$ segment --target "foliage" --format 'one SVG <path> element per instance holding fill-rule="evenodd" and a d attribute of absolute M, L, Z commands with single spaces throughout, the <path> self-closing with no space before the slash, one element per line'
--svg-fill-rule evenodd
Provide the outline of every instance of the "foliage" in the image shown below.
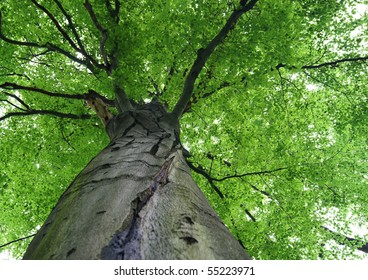
<path fill-rule="evenodd" d="M 255 259 L 343 259 L 358 258 L 355 249 L 368 242 L 368 235 L 352 233 L 352 226 L 366 228 L 368 220 L 367 157 L 367 38 L 367 19 L 356 9 L 364 7 L 363 1 L 328 0 L 324 1 L 259 0 L 253 8 L 242 16 L 228 36 L 212 53 L 198 77 L 186 114 L 181 118 L 182 142 L 192 155 L 189 159 L 196 180 L 221 218 Z M 191 0 L 179 1 L 89 1 L 99 22 L 109 33 L 103 45 L 103 32 L 98 29 L 83 1 L 29 0 L 1 1 L 0 80 L 1 115 L 32 110 L 48 110 L 48 114 L 39 112 L 32 115 L 14 116 L 1 120 L 0 206 L 3 210 L 0 217 L 0 244 L 31 234 L 40 226 L 66 186 L 97 152 L 107 144 L 108 140 L 98 119 L 83 103 L 84 94 L 92 90 L 109 99 L 114 99 L 114 83 L 122 85 L 130 99 L 147 101 L 154 96 L 167 103 L 173 109 L 182 92 L 186 76 L 200 48 L 205 48 L 224 25 L 232 12 L 240 7 L 238 1 Z M 40 6 L 48 10 L 73 41 L 77 41 L 73 28 L 79 34 L 85 53 L 76 50 Z M 119 65 L 110 73 L 101 67 L 105 59 L 101 46 L 118 57 Z M 22 241 L 12 245 L 12 252 L 18 258 L 28 243 Z M 121 4 L 118 23 L 110 16 L 107 2 L 112 10 Z M 30 87 L 65 95 L 57 97 L 30 90 Z M 18 84 L 29 89 L 14 88 L 5 83 Z M 7 39 L 28 44 L 14 44 Z M 347 240 L 345 236 L 353 237 L 355 242 Z M 95 61 L 86 59 L 87 52 Z M 55 51 L 54 45 L 65 52 Z M 50 111 L 65 114 L 57 116 Z"/>

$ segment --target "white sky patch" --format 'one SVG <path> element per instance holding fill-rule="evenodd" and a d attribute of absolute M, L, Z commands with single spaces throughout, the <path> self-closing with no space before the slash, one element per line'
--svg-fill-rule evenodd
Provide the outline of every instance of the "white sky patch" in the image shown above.
<path fill-rule="evenodd" d="M 366 53 L 368 44 L 366 26 L 357 26 L 350 34 L 351 39 L 358 38 L 361 40 L 360 45 L 361 49 L 357 50 L 361 53 Z M 349 12 L 355 20 L 357 20 L 365 16 L 367 16 L 368 12 L 368 5 L 366 4 L 358 4 L 353 6 L 348 10 Z"/>
<path fill-rule="evenodd" d="M 15 259 L 9 251 L 6 250 L 0 253 L 0 260 L 13 260 Z"/>
<path fill-rule="evenodd" d="M 354 6 L 353 6 L 350 11 L 352 14 L 354 18 L 354 19 L 358 19 L 363 17 L 364 15 L 368 13 L 368 5 L 364 4 L 358 4 Z"/>
<path fill-rule="evenodd" d="M 354 234 L 355 235 L 359 235 L 357 236 L 363 237 L 368 235 L 368 224 L 361 225 L 360 226 L 356 220 L 356 216 L 355 218 L 352 213 L 348 214 L 346 218 L 348 221 L 352 221 L 349 225 L 349 230 L 352 232 L 348 235 L 346 234 L 337 229 L 336 230 L 336 226 L 339 227 L 339 225 L 344 228 L 344 223 L 342 222 L 337 222 L 336 224 L 336 219 L 338 216 L 339 209 L 335 207 L 330 207 L 332 208 L 323 208 L 321 212 L 317 213 L 318 214 L 325 218 L 326 221 L 333 221 L 332 223 L 328 223 L 324 226 L 336 233 L 344 235 L 348 237 L 355 238 Z M 358 250 L 354 253 L 360 256 L 364 259 L 368 259 L 368 254 L 362 252 Z M 336 246 L 341 246 L 342 249 L 345 246 L 339 245 L 334 240 L 330 240 L 332 245 L 335 243 Z M 335 226 L 334 225 L 335 222 Z"/>
<path fill-rule="evenodd" d="M 84 58 L 84 55 L 78 52 L 77 51 L 76 56 L 77 58 L 81 60 L 85 59 Z"/>
<path fill-rule="evenodd" d="M 216 137 L 212 136 L 211 135 L 211 139 L 214 144 L 218 144 L 220 141 L 220 139 Z"/>
<path fill-rule="evenodd" d="M 220 121 L 219 119 L 215 119 L 213 122 L 213 124 L 217 125 L 221 122 Z"/>
<path fill-rule="evenodd" d="M 0 116 L 3 116 L 6 112 L 5 108 L 1 107 L 0 108 Z"/>
<path fill-rule="evenodd" d="M 314 84 L 306 84 L 306 89 L 309 91 L 314 91 L 318 90 L 318 86 Z"/>

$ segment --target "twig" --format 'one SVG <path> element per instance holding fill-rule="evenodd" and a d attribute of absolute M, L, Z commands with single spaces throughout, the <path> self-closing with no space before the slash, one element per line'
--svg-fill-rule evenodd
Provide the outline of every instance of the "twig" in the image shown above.
<path fill-rule="evenodd" d="M 0 245 L 0 248 L 2 248 L 11 244 L 17 242 L 30 238 L 36 235 L 37 234 L 31 234 L 31 235 L 24 237 L 14 240 L 2 245 Z"/>

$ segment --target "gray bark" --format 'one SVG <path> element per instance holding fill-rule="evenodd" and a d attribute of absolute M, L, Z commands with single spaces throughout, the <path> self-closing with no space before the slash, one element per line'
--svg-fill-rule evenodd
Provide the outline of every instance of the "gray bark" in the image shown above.
<path fill-rule="evenodd" d="M 184 157 L 179 139 L 179 126 L 170 115 L 165 113 L 163 108 L 156 102 L 136 110 L 122 113 L 108 123 L 107 130 L 111 140 L 110 144 L 88 164 L 86 168 L 78 175 L 62 196 L 46 221 L 32 241 L 25 254 L 23 259 L 250 259 L 245 251 L 220 220 L 192 178 Z"/>

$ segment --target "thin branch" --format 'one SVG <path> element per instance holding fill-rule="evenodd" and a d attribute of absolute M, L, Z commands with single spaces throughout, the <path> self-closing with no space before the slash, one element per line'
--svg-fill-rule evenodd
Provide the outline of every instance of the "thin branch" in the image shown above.
<path fill-rule="evenodd" d="M 207 179 L 211 186 L 216 192 L 220 197 L 220 198 L 224 198 L 224 196 L 222 192 L 220 190 L 213 182 L 213 178 L 205 171 L 201 165 L 200 165 L 197 167 L 196 167 L 189 161 L 187 161 L 188 166 L 195 172 L 201 175 Z"/>
<path fill-rule="evenodd" d="M 322 226 L 320 227 L 327 231 L 331 233 L 332 235 L 338 239 L 340 238 L 344 239 L 350 243 L 351 242 L 356 242 L 357 240 L 353 238 L 345 236 L 345 235 L 337 233 L 333 231 L 326 227 Z M 368 243 L 367 243 L 356 249 L 368 254 Z M 342 245 L 346 245 L 342 242 L 336 241 L 340 244 Z"/>
<path fill-rule="evenodd" d="M 213 90 L 209 92 L 204 93 L 201 98 L 206 98 L 211 96 L 212 95 L 216 92 L 224 88 L 231 86 L 232 85 L 228 82 L 223 82 L 220 86 Z"/>
<path fill-rule="evenodd" d="M 39 48 L 43 48 L 43 46 L 38 45 L 40 44 L 29 42 L 23 42 L 10 39 L 5 36 L 4 35 L 2 32 L 2 13 L 0 9 L 0 39 L 1 39 L 6 42 L 11 44 L 23 46 L 34 47 Z"/>
<path fill-rule="evenodd" d="M 248 182 L 247 182 L 251 187 L 253 189 L 271 199 L 273 199 L 269 193 L 265 191 L 259 189 L 255 186 L 252 184 Z"/>
<path fill-rule="evenodd" d="M 8 100 L 0 100 L 1 102 L 5 102 L 9 104 L 13 107 L 22 111 L 26 111 L 26 109 L 24 109 L 11 102 Z"/>
<path fill-rule="evenodd" d="M 50 50 L 51 51 L 57 52 L 67 57 L 73 61 L 79 64 L 86 66 L 90 71 L 94 73 L 95 71 L 95 70 L 92 64 L 88 61 L 80 59 L 69 52 L 51 43 L 47 43 L 43 46 L 40 47 L 44 47 Z"/>
<path fill-rule="evenodd" d="M 65 135 L 64 130 L 62 126 L 60 126 L 60 130 L 63 140 L 69 145 L 67 146 L 71 147 L 75 152 L 76 150 L 70 142 L 68 138 L 66 138 L 70 136 L 75 132 L 73 132 L 67 136 Z"/>
<path fill-rule="evenodd" d="M 22 99 L 15 95 L 4 91 L 2 91 L 3 94 L 7 96 L 11 97 L 15 99 L 27 109 L 29 110 L 30 108 Z"/>
<path fill-rule="evenodd" d="M 342 93 L 351 105 L 354 105 L 353 101 L 351 100 L 349 96 L 346 92 L 339 89 L 334 88 L 334 87 L 329 84 L 318 79 L 314 77 L 305 71 L 304 70 L 305 75 L 312 79 L 313 80 L 325 86 L 326 87 L 330 88 L 338 92 Z M 343 86 L 340 88 L 344 88 Z"/>
<path fill-rule="evenodd" d="M 120 8 L 121 4 L 119 0 L 115 0 L 115 9 L 113 9 L 109 0 L 105 0 L 105 4 L 109 12 L 111 17 L 116 20 L 116 23 L 118 23 L 119 19 L 118 15 L 119 15 Z"/>
<path fill-rule="evenodd" d="M 32 234 L 30 235 L 25 237 L 19 238 L 15 240 L 9 242 L 5 244 L 0 245 L 0 249 L 1 248 L 5 247 L 13 243 L 21 241 L 35 236 L 37 234 Z"/>
<path fill-rule="evenodd" d="M 160 97 L 162 94 L 157 83 L 155 81 L 150 75 L 149 78 L 149 79 L 155 90 L 155 91 L 156 92 L 151 94 L 154 95 L 158 97 Z"/>
<path fill-rule="evenodd" d="M 9 90 L 23 90 L 41 93 L 42 94 L 54 97 L 61 97 L 71 99 L 75 99 L 84 100 L 86 99 L 85 95 L 81 94 L 65 94 L 52 92 L 34 87 L 24 86 L 13 83 L 5 82 L 7 83 L 0 84 L 0 88 L 6 89 Z"/>
<path fill-rule="evenodd" d="M 59 8 L 66 18 L 71 29 L 73 34 L 77 41 L 77 43 L 80 49 L 80 52 L 94 65 L 99 68 L 102 68 L 102 65 L 97 62 L 92 56 L 88 54 L 86 50 L 76 29 L 71 17 L 66 11 L 60 2 L 60 1 L 57 0 L 53 0 Z"/>
<path fill-rule="evenodd" d="M 256 222 L 256 220 L 254 216 L 246 209 L 244 210 L 248 217 L 254 222 Z"/>
<path fill-rule="evenodd" d="M 77 41 L 77 43 L 81 52 L 86 56 L 88 56 L 85 50 L 84 46 L 78 33 L 76 30 L 76 29 L 71 17 L 66 11 L 60 2 L 61 1 L 55 0 L 53 0 L 59 8 L 67 20 L 68 22 L 68 24 L 71 29 L 73 34 Z"/>
<path fill-rule="evenodd" d="M 169 70 L 168 76 L 166 81 L 164 85 L 164 87 L 161 94 L 162 95 L 166 92 L 169 85 L 176 70 L 174 67 L 174 65 L 170 67 Z"/>
<path fill-rule="evenodd" d="M 342 63 L 353 62 L 366 61 L 368 60 L 368 56 L 363 57 L 347 58 L 346 58 L 329 62 L 322 63 L 317 65 L 305 65 L 299 68 L 302 69 L 316 69 L 328 66 L 335 67 Z M 277 70 L 279 70 L 281 68 L 288 67 L 294 69 L 298 68 L 295 66 L 289 66 L 285 64 L 281 63 L 280 63 L 274 68 Z M 273 68 L 270 69 L 273 70 Z"/>
<path fill-rule="evenodd" d="M 48 42 L 42 45 L 39 44 L 34 42 L 27 42 L 15 40 L 6 37 L 2 32 L 2 14 L 0 10 L 0 39 L 10 44 L 15 45 L 28 47 L 35 48 L 46 49 L 53 52 L 56 52 L 65 56 L 77 63 L 84 66 L 92 72 L 96 72 L 92 64 L 88 61 L 80 59 L 69 52 L 53 44 Z M 101 68 L 101 65 L 96 65 L 100 68 Z"/>
<path fill-rule="evenodd" d="M 67 41 L 70 45 L 72 48 L 81 53 L 82 53 L 81 49 L 79 48 L 78 47 L 66 32 L 61 26 L 57 20 L 54 16 L 50 11 L 40 4 L 35 0 L 31 0 L 31 1 L 34 5 L 45 13 L 51 20 L 54 24 L 57 29 Z"/>
<path fill-rule="evenodd" d="M 0 77 L 9 76 L 14 76 L 23 77 L 27 79 L 27 80 L 31 80 L 27 75 L 14 72 L 11 73 L 1 74 L 0 73 Z M 9 68 L 4 66 L 0 66 L 0 69 L 6 69 L 4 70 L 11 72 L 9 71 L 13 71 Z"/>
<path fill-rule="evenodd" d="M 289 169 L 286 167 L 282 167 L 284 168 L 279 168 L 272 170 L 268 170 L 255 172 L 251 172 L 238 175 L 239 174 L 229 175 L 231 176 L 226 176 L 222 178 L 219 179 L 215 178 L 211 178 L 215 181 L 222 181 L 233 178 L 241 178 L 247 176 L 257 175 L 261 175 L 273 173 L 279 171 Z"/>
<path fill-rule="evenodd" d="M 0 88 L 6 89 L 9 90 L 23 90 L 35 92 L 43 94 L 48 96 L 55 97 L 60 97 L 70 99 L 86 100 L 91 98 L 92 97 L 97 97 L 104 101 L 104 102 L 110 106 L 114 106 L 114 101 L 110 100 L 93 90 L 89 90 L 88 93 L 82 94 L 67 94 L 51 92 L 46 90 L 34 87 L 24 86 L 13 83 L 5 82 L 7 83 L 0 84 Z"/>
<path fill-rule="evenodd" d="M 252 172 L 241 174 L 237 174 L 226 176 L 222 178 L 215 178 L 210 175 L 201 165 L 198 165 L 198 167 L 195 167 L 192 162 L 188 161 L 187 162 L 188 166 L 194 171 L 199 174 L 200 174 L 210 181 L 218 181 L 218 182 L 234 178 L 240 178 L 248 176 L 270 174 L 279 171 L 288 169 L 287 167 L 279 168 L 271 170 Z"/>
<path fill-rule="evenodd" d="M 86 0 L 84 4 L 84 5 L 90 16 L 93 22 L 96 27 L 100 32 L 101 33 L 100 50 L 108 74 L 111 74 L 111 66 L 108 60 L 107 54 L 105 46 L 108 38 L 108 30 L 103 27 L 98 20 L 95 13 L 94 14 L 93 8 L 89 1 L 87 0 Z"/>
<path fill-rule="evenodd" d="M 55 111 L 47 110 L 27 110 L 29 111 L 19 112 L 10 112 L 5 115 L 2 117 L 0 117 L 0 121 L 2 121 L 8 118 L 18 116 L 40 115 L 50 115 L 62 118 L 77 119 L 88 119 L 92 117 L 89 114 L 77 115 L 69 113 L 64 113 Z"/>
<path fill-rule="evenodd" d="M 172 112 L 173 115 L 179 119 L 182 115 L 193 93 L 194 87 L 195 82 L 208 59 L 214 51 L 216 47 L 222 43 L 229 33 L 235 26 L 241 16 L 245 13 L 249 11 L 254 7 L 258 0 L 242 1 L 244 0 L 240 1 L 241 7 L 233 12 L 228 19 L 224 26 L 220 31 L 210 42 L 206 47 L 198 50 L 196 59 L 193 64 L 186 78 L 183 89 L 182 93 Z"/>
<path fill-rule="evenodd" d="M 364 61 L 368 60 L 368 56 L 364 56 L 366 57 L 347 58 L 334 61 L 330 62 L 323 63 L 318 65 L 308 65 L 300 67 L 303 69 L 314 69 L 329 66 L 336 66 L 341 63 L 352 62 L 360 61 Z"/>

